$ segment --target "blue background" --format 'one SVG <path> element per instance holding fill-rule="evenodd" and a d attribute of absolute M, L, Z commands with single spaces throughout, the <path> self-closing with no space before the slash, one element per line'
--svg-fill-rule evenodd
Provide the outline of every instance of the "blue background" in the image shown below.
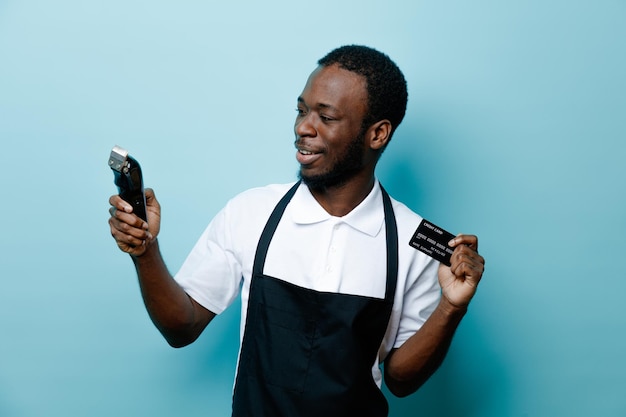
<path fill-rule="evenodd" d="M 272 0 L 263 2 L 153 1 L 0 1 L 0 132 L 3 193 L 0 208 L 0 416 L 228 416 L 237 345 L 238 305 L 219 317 L 194 345 L 177 351 L 166 346 L 143 309 L 131 261 L 116 249 L 108 231 L 108 196 L 116 191 L 106 162 L 112 145 L 119 144 L 141 161 L 147 186 L 154 187 L 163 206 L 161 246 L 170 269 L 177 270 L 207 222 L 229 198 L 248 187 L 294 180 L 297 168 L 292 144 L 295 101 L 317 59 L 336 46 L 348 43 L 368 44 L 389 54 L 403 70 L 409 83 L 410 99 L 407 116 L 380 162 L 378 174 L 390 193 L 432 221 L 452 231 L 479 234 L 487 265 L 482 285 L 457 334 L 444 366 L 415 396 L 391 401 L 392 415 L 510 417 L 537 416 L 626 416 L 626 317 L 624 264 L 626 149 L 626 1 L 620 0 L 576 1 L 321 1 L 305 3 Z"/>

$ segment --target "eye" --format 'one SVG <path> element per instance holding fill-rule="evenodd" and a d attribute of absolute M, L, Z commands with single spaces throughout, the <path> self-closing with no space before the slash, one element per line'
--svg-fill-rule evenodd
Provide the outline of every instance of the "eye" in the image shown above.
<path fill-rule="evenodd" d="M 300 117 L 304 116 L 306 113 L 306 111 L 305 110 L 300 108 L 296 108 L 297 116 Z"/>
<path fill-rule="evenodd" d="M 330 122 L 334 120 L 334 118 L 328 116 L 323 114 L 320 114 L 320 119 L 324 122 Z"/>

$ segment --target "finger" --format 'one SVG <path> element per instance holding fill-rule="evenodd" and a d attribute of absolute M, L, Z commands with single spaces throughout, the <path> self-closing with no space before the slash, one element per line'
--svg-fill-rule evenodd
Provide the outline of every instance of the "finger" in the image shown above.
<path fill-rule="evenodd" d="M 155 195 L 154 190 L 150 188 L 146 188 L 144 191 L 146 199 L 146 205 L 150 207 L 154 207 L 160 210 L 160 205 Z"/>
<path fill-rule="evenodd" d="M 109 204 L 113 207 L 115 207 L 120 210 L 125 212 L 130 213 L 133 211 L 133 207 L 129 203 L 124 200 L 118 195 L 114 195 L 109 198 Z"/>
<path fill-rule="evenodd" d="M 484 268 L 485 261 L 483 257 L 467 246 L 458 246 L 455 250 L 451 258 L 451 269 L 456 276 L 462 277 L 463 268 L 467 267 L 473 270 L 479 271 L 482 275 Z"/>
<path fill-rule="evenodd" d="M 453 258 L 460 259 L 466 258 L 471 259 L 478 263 L 484 263 L 484 258 L 476 251 L 470 246 L 466 245 L 461 245 L 456 247 L 451 257 L 451 263 Z"/>
<path fill-rule="evenodd" d="M 141 246 L 150 238 L 150 234 L 148 232 L 135 228 L 128 228 L 128 224 L 117 221 L 114 217 L 109 220 L 111 234 L 116 241 L 119 247 L 128 252 L 128 247 L 133 248 Z"/>
<path fill-rule="evenodd" d="M 455 265 L 451 268 L 452 272 L 456 277 L 461 278 L 465 281 L 473 285 L 477 285 L 480 281 L 484 271 L 483 264 L 464 261 Z"/>
<path fill-rule="evenodd" d="M 485 261 L 481 255 L 474 251 L 469 248 L 465 249 L 461 249 L 459 246 L 455 251 L 451 257 L 451 268 L 462 263 L 467 263 L 478 266 L 484 267 Z"/>
<path fill-rule="evenodd" d="M 126 221 L 124 221 L 117 217 L 110 217 L 109 222 L 110 226 L 117 231 L 121 235 L 126 235 L 142 240 L 149 239 L 151 236 L 149 232 L 146 227 L 143 227 L 144 222 L 136 216 L 122 213 L 123 216 L 127 216 L 133 219 L 139 219 L 139 225 L 134 224 L 130 224 Z"/>
<path fill-rule="evenodd" d="M 458 235 L 449 241 L 448 244 L 451 247 L 456 247 L 460 245 L 464 245 L 468 246 L 478 252 L 478 240 L 477 236 L 473 235 L 458 234 Z"/>
<path fill-rule="evenodd" d="M 148 229 L 148 224 L 142 219 L 132 213 L 132 207 L 130 207 L 130 213 L 126 210 L 128 203 L 124 201 L 124 204 L 112 205 L 109 209 L 109 213 L 111 217 L 123 223 L 126 223 L 134 227 L 146 230 Z"/>

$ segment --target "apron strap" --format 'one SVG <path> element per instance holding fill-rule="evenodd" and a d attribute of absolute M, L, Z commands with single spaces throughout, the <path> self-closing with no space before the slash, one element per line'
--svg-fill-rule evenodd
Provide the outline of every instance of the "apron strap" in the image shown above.
<path fill-rule="evenodd" d="M 397 225 L 391 201 L 389 196 L 385 189 L 380 185 L 382 195 L 384 212 L 387 247 L 387 275 L 385 297 L 385 301 L 393 303 L 396 289 L 398 270 L 398 242 Z M 292 187 L 281 199 L 274 209 L 267 222 L 260 237 L 255 256 L 253 267 L 253 274 L 262 274 L 270 242 L 287 205 L 295 193 L 301 182 L 297 181 Z"/>
<path fill-rule="evenodd" d="M 270 242 L 287 205 L 295 193 L 301 182 L 302 181 L 298 181 L 292 187 L 281 199 L 274 209 L 267 222 L 260 237 L 253 265 L 253 275 L 262 274 Z"/>
<path fill-rule="evenodd" d="M 380 188 L 382 193 L 385 221 L 387 248 L 387 275 L 385 300 L 393 304 L 396 288 L 398 272 L 398 240 L 397 225 L 390 197 L 381 184 Z"/>

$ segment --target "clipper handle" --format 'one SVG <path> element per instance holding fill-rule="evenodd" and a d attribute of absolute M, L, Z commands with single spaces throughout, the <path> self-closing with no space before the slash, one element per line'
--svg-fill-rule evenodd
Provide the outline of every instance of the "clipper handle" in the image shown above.
<path fill-rule="evenodd" d="M 114 174 L 114 183 L 118 188 L 120 197 L 133 206 L 134 213 L 143 220 L 147 222 L 146 207 L 146 203 L 141 168 L 137 160 L 130 156 L 127 151 L 122 148 L 116 146 L 112 149 L 109 161 L 109 165 Z"/>

